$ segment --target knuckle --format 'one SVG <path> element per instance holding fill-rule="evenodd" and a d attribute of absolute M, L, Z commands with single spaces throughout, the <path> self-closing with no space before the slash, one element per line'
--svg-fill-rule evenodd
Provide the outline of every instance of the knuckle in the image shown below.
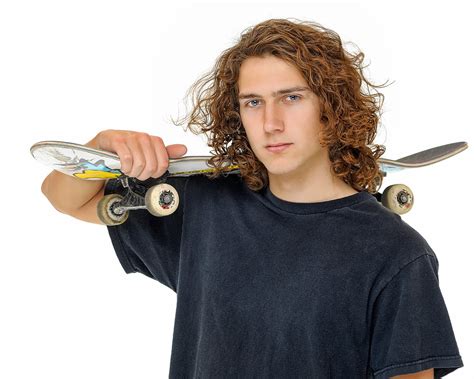
<path fill-rule="evenodd" d="M 166 161 L 162 161 L 158 164 L 158 168 L 160 172 L 166 172 L 164 171 L 168 170 L 169 166 L 169 162 L 167 159 Z"/>
<path fill-rule="evenodd" d="M 122 134 L 115 134 L 113 137 L 113 141 L 117 143 L 122 144 L 126 143 L 126 137 Z"/>
<path fill-rule="evenodd" d="M 157 171 L 158 169 L 158 164 L 153 164 L 148 167 L 147 166 L 147 171 L 150 175 L 151 174 Z"/>
<path fill-rule="evenodd" d="M 158 136 L 154 136 L 153 138 L 152 136 L 152 141 L 155 145 L 164 146 L 164 142 L 162 138 Z"/>
<path fill-rule="evenodd" d="M 145 162 L 141 160 L 139 160 L 134 164 L 134 168 L 135 167 L 140 170 L 143 170 L 145 166 Z"/>
<path fill-rule="evenodd" d="M 150 137 L 149 136 L 147 133 L 139 132 L 136 137 L 137 137 L 138 140 L 143 143 L 149 142 Z"/>
<path fill-rule="evenodd" d="M 123 162 L 123 163 L 128 164 L 132 162 L 132 155 L 127 153 L 127 154 L 122 155 L 121 158 Z"/>
<path fill-rule="evenodd" d="M 126 143 L 125 139 L 121 136 L 114 135 L 110 137 L 110 146 L 116 151 L 122 146 Z"/>
<path fill-rule="evenodd" d="M 147 175 L 147 177 L 150 177 L 153 173 L 154 172 L 152 168 L 148 163 L 143 170 L 142 173 L 143 174 Z"/>

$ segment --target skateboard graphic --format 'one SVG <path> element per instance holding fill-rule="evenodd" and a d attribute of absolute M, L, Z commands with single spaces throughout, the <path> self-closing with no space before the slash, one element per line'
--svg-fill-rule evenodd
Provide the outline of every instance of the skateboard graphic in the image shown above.
<path fill-rule="evenodd" d="M 58 141 L 42 141 L 31 146 L 30 151 L 34 158 L 58 171 L 81 179 L 92 180 L 117 179 L 127 191 L 126 195 L 110 194 L 103 197 L 98 204 L 97 213 L 100 220 L 105 224 L 111 226 L 121 224 L 126 221 L 130 210 L 146 209 L 152 214 L 159 217 L 170 215 L 176 210 L 179 204 L 179 195 L 174 187 L 166 183 L 168 177 L 188 176 L 209 173 L 216 170 L 207 164 L 211 156 L 190 156 L 174 159 L 170 157 L 168 171 L 159 178 L 142 181 L 124 174 L 120 170 L 120 159 L 116 154 L 91 148 L 83 145 Z M 408 168 L 420 167 L 436 163 L 459 153 L 468 147 L 467 142 L 457 142 L 429 149 L 395 160 L 380 158 L 378 162 L 382 176 Z M 412 208 L 414 200 L 413 192 L 408 186 L 401 184 L 396 184 L 387 187 L 382 194 L 378 192 L 374 195 L 379 202 L 389 209 L 398 214 L 404 214 Z M 239 167 L 235 165 L 228 165 L 225 169 L 225 175 L 240 173 Z"/>

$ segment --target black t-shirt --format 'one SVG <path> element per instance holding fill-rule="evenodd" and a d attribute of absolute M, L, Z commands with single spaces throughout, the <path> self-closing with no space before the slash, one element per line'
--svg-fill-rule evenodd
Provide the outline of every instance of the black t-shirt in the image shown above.
<path fill-rule="evenodd" d="M 202 176 L 168 178 L 180 195 L 180 205 L 176 212 L 166 217 L 154 217 L 145 210 L 132 211 L 124 224 L 108 228 L 116 253 L 126 273 L 139 272 L 165 285 L 178 294 L 169 377 L 174 378 L 384 378 L 434 368 L 436 379 L 463 366 L 446 306 L 439 286 L 437 257 L 424 238 L 397 215 L 380 205 L 372 195 L 364 191 L 339 199 L 313 203 L 294 203 L 277 198 L 267 187 L 257 192 L 251 191 L 238 174 L 212 179 Z M 112 179 L 106 187 L 106 193 L 124 192 L 119 183 Z"/>

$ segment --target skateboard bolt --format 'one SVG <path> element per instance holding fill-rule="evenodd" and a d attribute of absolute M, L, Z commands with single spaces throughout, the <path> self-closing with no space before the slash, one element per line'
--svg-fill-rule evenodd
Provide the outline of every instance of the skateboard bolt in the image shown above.
<path fill-rule="evenodd" d="M 172 203 L 173 199 L 173 196 L 170 191 L 165 191 L 161 194 L 160 199 L 160 203 L 164 205 L 168 205 Z"/>
<path fill-rule="evenodd" d="M 119 202 L 116 202 L 112 204 L 110 208 L 111 213 L 118 216 L 122 215 L 124 212 L 123 208 L 120 206 Z"/>
<path fill-rule="evenodd" d="M 408 198 L 407 193 L 404 192 L 400 192 L 397 197 L 399 202 L 399 203 L 404 204 L 406 204 L 408 202 Z"/>

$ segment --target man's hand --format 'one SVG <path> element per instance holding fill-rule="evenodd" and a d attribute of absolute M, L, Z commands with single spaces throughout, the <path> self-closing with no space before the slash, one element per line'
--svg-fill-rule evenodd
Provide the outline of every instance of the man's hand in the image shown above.
<path fill-rule="evenodd" d="M 101 132 L 92 140 L 85 145 L 115 153 L 119 156 L 121 164 L 121 171 L 128 176 L 136 178 L 143 181 L 151 177 L 157 178 L 163 175 L 167 170 L 169 166 L 169 158 L 178 158 L 187 153 L 186 145 L 180 144 L 176 144 L 165 146 L 162 138 L 145 133 L 132 131 L 116 130 L 106 130 Z"/>

